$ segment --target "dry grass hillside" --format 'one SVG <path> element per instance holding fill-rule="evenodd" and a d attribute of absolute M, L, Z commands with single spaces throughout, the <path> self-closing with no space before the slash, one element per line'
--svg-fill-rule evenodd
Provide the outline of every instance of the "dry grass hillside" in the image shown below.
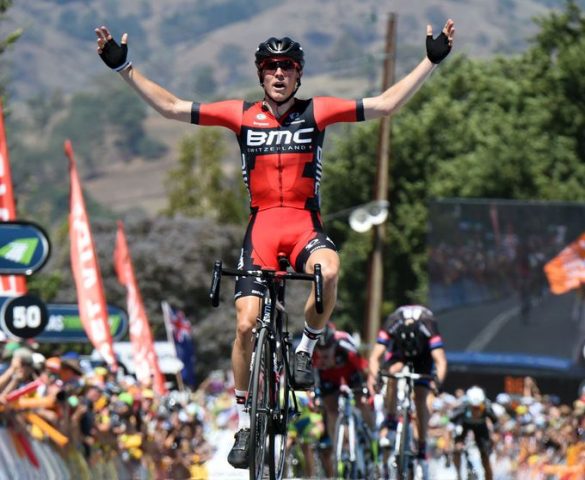
<path fill-rule="evenodd" d="M 206 22 L 231 13 L 229 9 L 238 4 L 237 0 L 126 0 L 122 3 L 111 0 L 15 0 L 5 19 L 0 24 L 0 37 L 21 26 L 25 34 L 3 57 L 4 64 L 8 64 L 8 86 L 15 108 L 39 94 L 58 90 L 68 94 L 92 88 L 95 79 L 110 74 L 96 55 L 93 27 L 102 24 L 110 25 L 116 38 L 127 28 L 130 33 L 130 55 L 135 65 L 152 78 L 184 98 L 198 98 L 193 79 L 203 67 L 211 69 L 217 84 L 216 96 L 249 96 L 259 92 L 252 61 L 254 47 L 268 36 L 291 35 L 304 45 L 307 56 L 307 67 L 301 92 L 303 96 L 322 94 L 359 97 L 378 88 L 387 17 L 391 11 L 397 14 L 398 42 L 397 75 L 401 76 L 424 55 L 425 24 L 431 23 L 437 33 L 448 16 L 456 21 L 456 51 L 474 57 L 485 57 L 495 54 L 509 54 L 522 51 L 537 28 L 532 19 L 561 4 L 552 0 L 454 0 L 432 1 L 393 0 L 258 0 L 250 3 L 257 11 L 240 20 L 236 18 L 202 34 L 206 27 L 198 15 L 200 11 L 215 12 Z M 153 214 L 165 205 L 163 182 L 166 171 L 176 163 L 177 142 L 194 127 L 163 120 L 153 113 L 148 122 L 149 131 L 171 147 L 169 154 L 157 161 L 146 162 L 138 158 L 124 164 L 110 166 L 100 177 L 85 184 L 97 200 L 119 211 L 140 207 Z"/>

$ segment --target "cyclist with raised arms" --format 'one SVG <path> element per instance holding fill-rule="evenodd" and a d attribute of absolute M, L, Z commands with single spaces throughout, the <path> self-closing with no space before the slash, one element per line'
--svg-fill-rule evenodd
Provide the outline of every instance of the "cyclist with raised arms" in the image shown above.
<path fill-rule="evenodd" d="M 418 451 L 417 456 L 426 478 L 428 474 L 428 466 L 426 462 L 426 441 L 433 395 L 428 395 L 433 390 L 439 390 L 447 375 L 447 362 L 442 339 L 439 333 L 437 323 L 432 312 L 422 305 L 410 305 L 400 307 L 389 315 L 383 328 L 379 331 L 376 344 L 372 349 L 369 359 L 368 387 L 373 394 L 378 381 L 378 372 L 385 368 L 391 373 L 399 373 L 407 363 L 411 364 L 415 373 L 431 375 L 435 375 L 436 381 L 420 380 L 415 382 L 414 397 L 416 416 Z M 396 380 L 389 378 L 388 382 L 386 402 L 387 406 L 387 416 L 381 427 L 381 447 L 387 438 L 394 439 L 397 425 L 396 412 Z"/>
<path fill-rule="evenodd" d="M 451 50 L 455 33 L 454 22 L 449 18 L 438 36 L 434 39 L 431 26 L 427 26 L 426 56 L 409 74 L 378 96 L 354 100 L 320 96 L 302 101 L 295 96 L 300 85 L 305 61 L 304 52 L 299 43 L 288 37 L 280 38 L 271 37 L 257 46 L 254 65 L 265 97 L 260 101 L 231 100 L 207 103 L 181 99 L 143 75 L 128 59 L 128 34 L 123 34 L 119 45 L 105 26 L 95 29 L 98 53 L 106 65 L 116 72 L 150 105 L 166 118 L 204 126 L 223 126 L 234 132 L 240 145 L 243 177 L 249 191 L 251 212 L 238 266 L 245 269 L 278 268 L 277 256 L 281 251 L 285 253 L 296 271 L 313 273 L 315 263 L 322 266 L 325 311 L 321 315 L 315 311 L 312 291 L 305 306 L 305 329 L 294 358 L 293 383 L 297 389 L 309 389 L 313 384 L 311 357 L 314 347 L 336 303 L 339 260 L 335 245 L 325 234 L 320 217 L 320 188 L 323 158 L 322 147 L 326 127 L 339 122 L 355 122 L 374 119 L 395 113 L 420 87 Z M 228 459 L 235 468 L 247 468 L 250 418 L 244 407 L 248 386 L 250 358 L 253 346 L 251 340 L 264 288 L 253 279 L 240 277 L 236 283 L 236 336 L 232 352 L 236 400 L 239 410 L 239 429 Z"/>

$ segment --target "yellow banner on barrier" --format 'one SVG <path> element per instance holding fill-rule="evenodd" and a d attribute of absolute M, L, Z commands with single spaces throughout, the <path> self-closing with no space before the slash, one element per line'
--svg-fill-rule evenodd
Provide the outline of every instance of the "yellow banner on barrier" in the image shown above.
<path fill-rule="evenodd" d="M 38 415 L 34 413 L 26 413 L 25 417 L 30 424 L 35 425 L 39 428 L 57 444 L 62 447 L 66 445 L 69 441 L 68 437 L 67 437 L 43 419 Z"/>
<path fill-rule="evenodd" d="M 8 407 L 4 405 L 0 405 L 0 412 L 7 410 L 20 410 L 33 409 L 52 408 L 55 403 L 55 397 L 49 397 L 35 398 L 23 397 L 25 398 L 20 398 L 12 402 Z"/>

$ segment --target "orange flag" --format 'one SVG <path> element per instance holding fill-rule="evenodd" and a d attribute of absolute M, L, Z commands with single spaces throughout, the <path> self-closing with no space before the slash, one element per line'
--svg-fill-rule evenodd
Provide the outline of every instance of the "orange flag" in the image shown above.
<path fill-rule="evenodd" d="M 10 221 L 16 219 L 16 213 L 9 158 L 8 149 L 4 126 L 2 103 L 0 98 L 0 221 Z M 25 277 L 12 275 L 2 275 L 0 278 L 0 296 L 20 296 L 26 294 L 27 290 Z"/>
<path fill-rule="evenodd" d="M 85 331 L 94 348 L 98 351 L 107 364 L 117 370 L 117 364 L 114 353 L 111 333 L 108 321 L 108 313 L 101 273 L 91 232 L 71 143 L 68 139 L 65 143 L 65 152 L 69 160 L 69 168 L 71 184 L 69 226 L 71 264 L 76 286 L 80 316 Z"/>
<path fill-rule="evenodd" d="M 578 239 L 566 247 L 543 267 L 550 286 L 551 291 L 555 294 L 562 294 L 585 285 L 585 232 Z"/>
<path fill-rule="evenodd" d="M 135 371 L 138 378 L 143 385 L 153 385 L 156 392 L 161 395 L 166 393 L 164 378 L 161 372 L 154 346 L 152 334 L 139 289 L 136 280 L 125 235 L 123 223 L 118 220 L 118 225 L 114 255 L 114 263 L 119 282 L 127 288 L 127 300 L 129 319 L 129 334 L 132 347 Z"/>

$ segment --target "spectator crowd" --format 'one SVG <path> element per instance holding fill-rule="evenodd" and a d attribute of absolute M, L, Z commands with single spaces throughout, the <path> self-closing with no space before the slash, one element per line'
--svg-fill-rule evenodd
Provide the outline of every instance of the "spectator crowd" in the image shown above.
<path fill-rule="evenodd" d="M 216 371 L 201 383 L 196 391 L 173 391 L 160 397 L 150 388 L 139 385 L 134 376 L 119 371 L 115 374 L 103 365 L 95 365 L 73 352 L 51 357 L 43 356 L 32 343 L 7 342 L 0 345 L 0 430 L 8 431 L 15 442 L 15 450 L 35 464 L 34 449 L 27 448 L 27 441 L 45 442 L 61 458 L 72 479 L 209 479 L 208 464 L 214 453 L 214 448 L 208 440 L 210 433 L 218 429 L 233 430 L 238 419 L 233 400 L 233 384 L 224 372 Z M 523 394 L 501 393 L 491 401 L 498 418 L 494 432 L 494 464 L 507 471 L 510 478 L 522 480 L 585 479 L 585 388 L 572 403 L 564 404 L 556 396 L 540 393 L 533 381 Z M 429 450 L 436 460 L 448 463 L 453 445 L 448 418 L 464 393 L 460 391 L 440 394 L 433 403 Z"/>
<path fill-rule="evenodd" d="M 8 342 L 1 345 L 0 380 L 0 427 L 11 432 L 11 438 L 19 439 L 14 445 L 17 452 L 23 450 L 32 464 L 40 462 L 30 444 L 30 440 L 49 443 L 64 463 L 72 479 L 204 479 L 208 478 L 206 464 L 214 451 L 206 439 L 206 431 L 213 423 L 204 390 L 196 392 L 172 390 L 168 395 L 159 396 L 151 389 L 139 385 L 134 376 L 120 372 L 114 373 L 102 365 L 94 365 L 74 352 L 48 358 L 37 351 L 32 344 Z"/>

